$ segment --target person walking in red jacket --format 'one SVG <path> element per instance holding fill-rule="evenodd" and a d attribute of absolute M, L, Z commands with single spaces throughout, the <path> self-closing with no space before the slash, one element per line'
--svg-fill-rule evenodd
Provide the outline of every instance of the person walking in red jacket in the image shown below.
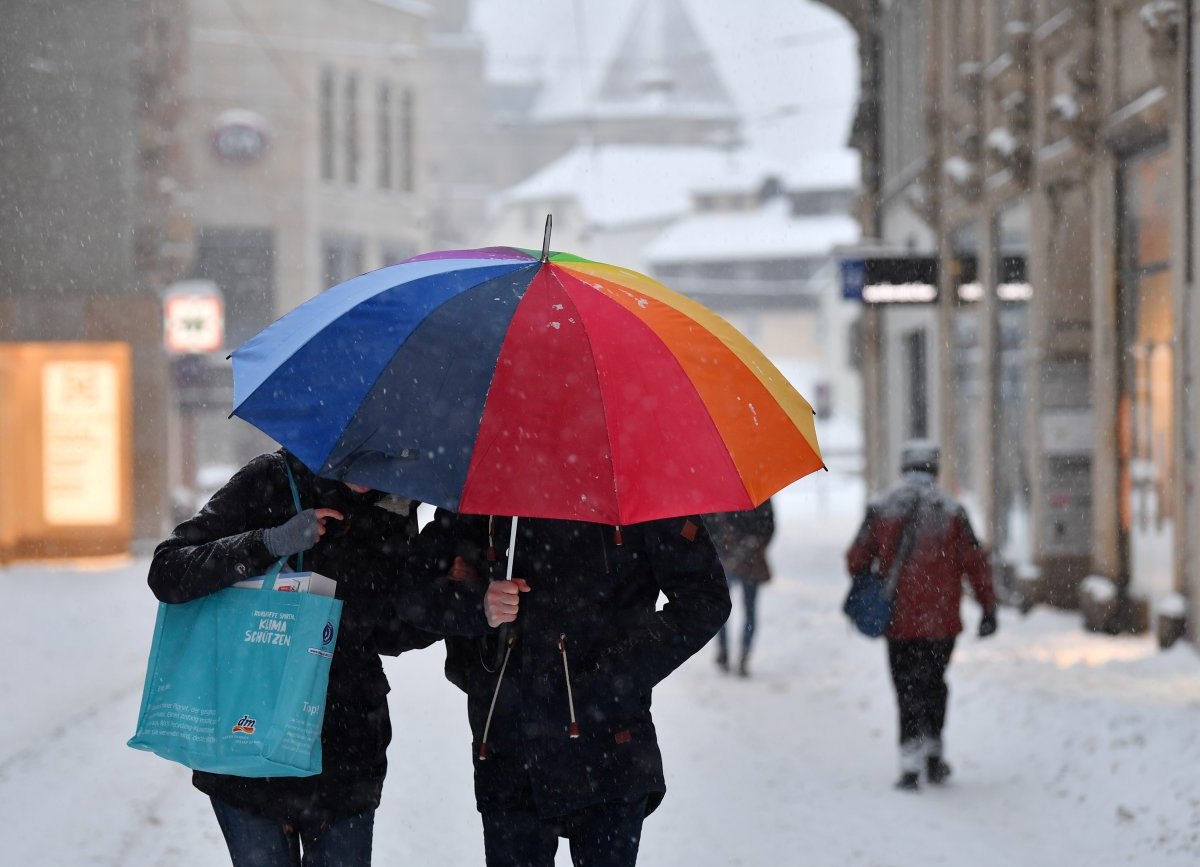
<path fill-rule="evenodd" d="M 983 612 L 978 629 L 980 638 L 992 635 L 997 629 L 995 596 L 989 563 L 962 506 L 936 485 L 940 454 L 937 446 L 924 440 L 907 442 L 901 452 L 902 482 L 867 506 L 865 518 L 846 556 L 850 575 L 869 569 L 874 562 L 881 574 L 887 574 L 902 548 L 909 551 L 899 568 L 894 597 L 892 619 L 886 634 L 890 669 L 898 703 L 901 776 L 896 787 L 906 790 L 918 790 L 922 770 L 931 784 L 945 783 L 952 770 L 943 757 L 943 733 L 948 695 L 945 677 L 958 634 L 964 629 L 960 613 L 963 579 L 969 581 Z M 904 544 L 906 532 L 912 539 Z"/>

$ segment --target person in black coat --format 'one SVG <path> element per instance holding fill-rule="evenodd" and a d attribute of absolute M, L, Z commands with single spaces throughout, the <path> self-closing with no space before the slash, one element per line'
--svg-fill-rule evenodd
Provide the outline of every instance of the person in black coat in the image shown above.
<path fill-rule="evenodd" d="M 652 688 L 708 642 L 726 620 L 731 606 L 723 571 L 701 520 L 696 517 L 653 521 L 619 528 L 578 521 L 519 519 L 512 581 L 495 580 L 492 585 L 509 591 L 507 605 L 491 592 L 486 606 L 489 623 L 516 622 L 481 639 L 447 638 L 446 677 L 467 693 L 474 752 L 476 801 L 482 817 L 488 865 L 553 865 L 559 836 L 569 839 L 574 864 L 595 867 L 635 864 L 643 819 L 661 802 L 666 789 L 660 752 L 650 709 Z M 431 576 L 454 574 L 503 579 L 511 519 L 457 515 L 441 510 L 422 531 L 418 546 L 422 570 Z M 661 592 L 668 600 L 661 610 L 656 607 Z"/>
<path fill-rule="evenodd" d="M 422 582 L 419 598 L 407 596 L 414 586 L 406 564 L 417 532 L 416 503 L 314 476 L 299 460 L 283 449 L 251 459 L 195 516 L 183 522 L 156 549 L 149 570 L 148 582 L 158 600 L 168 603 L 185 603 L 265 572 L 278 558 L 304 552 L 304 566 L 337 581 L 336 597 L 344 601 L 335 655 L 331 664 L 322 739 L 322 773 L 311 777 L 251 778 L 194 772 L 193 785 L 210 797 L 235 865 L 297 865 L 302 842 L 306 864 L 370 865 L 374 812 L 379 805 L 391 732 L 386 696 L 389 689 L 379 655 L 426 647 L 446 633 L 474 634 L 486 629 L 481 594 L 463 584 Z M 414 617 L 437 629 L 436 635 L 406 624 L 405 605 L 416 605 Z M 302 508 L 297 514 L 287 470 L 294 479 Z"/>
<path fill-rule="evenodd" d="M 753 510 L 707 514 L 704 518 L 710 532 L 729 581 L 741 585 L 744 605 L 744 615 L 737 669 L 739 676 L 749 677 L 749 659 L 755 633 L 758 589 L 772 578 L 765 552 L 775 533 L 775 521 L 772 501 L 768 499 Z M 729 671 L 730 665 L 727 636 L 728 624 L 720 630 L 717 640 L 718 648 L 716 663 L 724 671 Z"/>

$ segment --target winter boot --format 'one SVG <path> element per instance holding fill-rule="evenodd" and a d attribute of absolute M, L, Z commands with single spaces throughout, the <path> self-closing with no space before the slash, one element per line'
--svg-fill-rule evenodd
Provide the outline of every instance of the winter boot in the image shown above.
<path fill-rule="evenodd" d="M 723 647 L 718 650 L 716 660 L 716 664 L 721 671 L 728 673 L 730 669 L 728 654 L 726 649 Z"/>
<path fill-rule="evenodd" d="M 926 775 L 929 783 L 936 785 L 944 784 L 951 775 L 952 771 L 951 767 L 939 755 L 930 755 L 926 761 Z"/>
<path fill-rule="evenodd" d="M 925 762 L 925 772 L 929 783 L 937 785 L 946 782 L 951 774 L 951 768 L 943 759 L 943 744 L 939 735 L 927 737 L 927 748 Z"/>
<path fill-rule="evenodd" d="M 918 791 L 920 787 L 919 782 L 919 774 L 916 772 L 903 772 L 898 780 L 895 784 L 896 789 L 904 791 Z"/>
<path fill-rule="evenodd" d="M 897 789 L 905 791 L 915 791 L 919 789 L 919 780 L 920 772 L 927 754 L 927 743 L 925 737 L 916 737 L 903 741 L 900 745 L 900 765 L 901 775 L 895 785 Z"/>
<path fill-rule="evenodd" d="M 739 660 L 737 672 L 740 677 L 745 678 L 749 678 L 748 661 L 748 657 L 744 654 Z"/>

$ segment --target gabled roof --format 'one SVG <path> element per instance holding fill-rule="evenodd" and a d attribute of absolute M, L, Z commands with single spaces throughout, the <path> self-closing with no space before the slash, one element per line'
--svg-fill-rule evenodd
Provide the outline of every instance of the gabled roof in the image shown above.
<path fill-rule="evenodd" d="M 790 191 L 805 191 L 849 189 L 857 189 L 861 184 L 861 166 L 859 150 L 844 148 L 835 150 L 813 152 L 799 156 L 790 164 L 784 181 Z"/>
<path fill-rule="evenodd" d="M 567 121 L 585 118 L 608 119 L 662 117 L 725 121 L 735 125 L 739 113 L 716 67 L 714 56 L 700 36 L 682 0 L 638 0 L 615 52 L 608 60 L 598 84 L 585 82 L 583 88 L 574 76 L 548 80 L 534 115 L 541 122 Z"/>

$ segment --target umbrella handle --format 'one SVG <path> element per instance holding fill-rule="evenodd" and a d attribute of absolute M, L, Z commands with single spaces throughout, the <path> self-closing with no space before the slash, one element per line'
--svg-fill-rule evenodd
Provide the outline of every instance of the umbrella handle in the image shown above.
<path fill-rule="evenodd" d="M 503 664 L 508 650 L 515 644 L 518 635 L 514 621 L 502 624 L 499 628 L 498 639 L 493 660 L 493 668 L 498 668 Z M 512 580 L 518 517 L 514 516 L 511 523 L 509 545 L 506 554 L 506 575 L 505 580 Z"/>

